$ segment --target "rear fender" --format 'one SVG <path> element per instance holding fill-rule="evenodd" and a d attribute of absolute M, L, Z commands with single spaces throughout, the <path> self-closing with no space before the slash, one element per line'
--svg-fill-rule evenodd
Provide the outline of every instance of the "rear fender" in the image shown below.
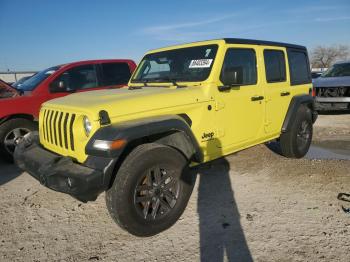
<path fill-rule="evenodd" d="M 314 102 L 314 98 L 310 95 L 297 95 L 299 96 L 294 96 L 291 101 L 284 121 L 282 127 L 282 133 L 288 132 L 290 130 L 293 123 L 296 117 L 298 110 L 300 106 L 306 106 L 310 109 L 312 116 L 312 121 L 315 122 L 317 118 L 317 112 L 315 111 Z"/>

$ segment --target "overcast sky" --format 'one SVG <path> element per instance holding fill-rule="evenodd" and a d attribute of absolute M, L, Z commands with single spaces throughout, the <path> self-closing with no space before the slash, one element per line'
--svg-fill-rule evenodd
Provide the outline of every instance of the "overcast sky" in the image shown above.
<path fill-rule="evenodd" d="M 0 70 L 39 70 L 54 65 L 79 60 L 105 58 L 132 58 L 138 62 L 147 50 L 180 43 L 226 37 L 246 38 L 287 42 L 305 45 L 310 49 L 318 45 L 343 44 L 350 45 L 350 0 L 323 1 L 303 0 L 286 1 L 268 0 L 263 1 L 203 0 L 142 1 L 68 0 L 47 1 L 43 0 L 20 1 L 16 0 L 0 0 Z"/>

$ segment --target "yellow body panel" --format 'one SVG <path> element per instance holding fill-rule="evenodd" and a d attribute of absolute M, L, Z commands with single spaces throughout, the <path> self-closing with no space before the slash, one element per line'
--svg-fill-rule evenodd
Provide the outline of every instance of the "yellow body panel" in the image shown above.
<path fill-rule="evenodd" d="M 287 81 L 273 84 L 266 83 L 263 53 L 264 49 L 283 50 L 287 59 L 287 53 L 284 47 L 253 45 L 226 44 L 224 40 L 214 40 L 164 48 L 151 51 L 149 53 L 202 45 L 217 44 L 219 48 L 210 75 L 204 82 L 181 82 L 181 85 L 188 85 L 184 88 L 178 88 L 170 83 L 148 83 L 147 87 L 130 90 L 126 88 L 85 92 L 56 99 L 45 103 L 41 109 L 39 122 L 40 138 L 41 143 L 45 148 L 58 154 L 71 157 L 81 163 L 86 160 L 85 147 L 91 137 L 100 127 L 98 113 L 102 110 L 108 111 L 112 124 L 141 118 L 165 115 L 187 114 L 193 122 L 191 129 L 204 154 L 205 162 L 254 145 L 276 138 L 280 136 L 282 124 L 292 97 L 298 94 L 307 94 L 311 84 L 294 86 L 290 86 L 288 63 L 286 63 Z M 257 58 L 257 64 L 258 80 L 256 85 L 234 88 L 227 92 L 220 92 L 217 87 L 222 85 L 219 78 L 226 50 L 233 47 L 244 48 L 251 48 L 255 50 Z M 67 126 L 71 121 L 71 116 L 76 114 L 71 129 L 73 133 L 74 145 L 74 150 L 65 147 L 65 142 L 71 144 L 70 128 L 66 126 L 67 140 L 59 136 L 65 136 L 65 121 L 60 119 L 60 112 L 64 116 L 68 113 Z M 83 127 L 83 116 L 87 116 L 92 123 L 92 130 L 88 138 L 85 133 Z M 47 129 L 54 129 L 57 142 L 51 141 Z M 252 102 L 250 97 L 260 95 L 264 96 L 266 100 Z M 279 96 L 281 91 L 288 91 L 292 95 L 285 97 Z M 55 116 L 47 116 L 48 111 L 59 112 L 55 121 Z M 212 138 L 202 138 L 205 133 L 213 134 Z M 133 86 L 143 86 L 143 84 L 128 83 Z M 52 122 L 51 127 L 46 124 Z"/>

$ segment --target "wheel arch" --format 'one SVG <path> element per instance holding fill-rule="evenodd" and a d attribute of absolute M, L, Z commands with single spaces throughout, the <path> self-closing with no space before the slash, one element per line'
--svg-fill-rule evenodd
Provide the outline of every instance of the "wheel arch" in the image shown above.
<path fill-rule="evenodd" d="M 22 119 L 26 119 L 32 121 L 36 120 L 35 119 L 33 115 L 27 114 L 15 114 L 11 115 L 0 118 L 0 124 L 1 124 L 9 120 L 20 118 Z"/>
<path fill-rule="evenodd" d="M 182 152 L 190 161 L 203 162 L 203 154 L 195 137 L 187 120 L 180 116 L 176 115 L 171 115 L 169 116 L 163 116 L 140 119 L 114 124 L 101 128 L 93 135 L 86 147 L 86 154 L 90 155 L 106 157 L 117 157 L 126 150 L 129 150 L 142 143 L 150 143 L 152 142 L 167 145 L 175 148 Z M 93 143 L 97 140 L 114 141 L 121 139 L 126 140 L 126 144 L 123 148 L 115 150 L 105 151 L 98 150 L 93 147 Z"/>
<path fill-rule="evenodd" d="M 102 128 L 95 133 L 87 145 L 85 150 L 87 155 L 114 159 L 113 167 L 109 170 L 113 171 L 106 177 L 106 182 L 110 187 L 113 182 L 115 175 L 128 154 L 138 146 L 147 143 L 156 143 L 168 146 L 173 148 L 180 152 L 187 160 L 200 163 L 203 162 L 203 153 L 193 133 L 189 124 L 191 121 L 178 115 L 169 115 L 167 116 L 156 117 L 134 120 L 110 125 Z M 127 142 L 125 146 L 121 149 L 109 151 L 100 151 L 93 148 L 93 144 L 95 140 L 101 140 L 114 141 L 119 139 L 125 139 Z"/>
<path fill-rule="evenodd" d="M 312 115 L 312 121 L 315 122 L 317 118 L 317 113 L 315 110 L 314 103 L 314 99 L 312 96 L 308 95 L 304 94 L 306 95 L 298 95 L 293 97 L 289 105 L 289 107 L 282 126 L 282 133 L 285 133 L 289 131 L 296 117 L 298 109 L 301 106 L 305 106 L 310 109 Z"/>

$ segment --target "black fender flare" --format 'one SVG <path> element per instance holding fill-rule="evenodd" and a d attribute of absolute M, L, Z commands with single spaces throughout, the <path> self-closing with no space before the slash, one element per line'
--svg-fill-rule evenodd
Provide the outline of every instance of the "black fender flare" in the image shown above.
<path fill-rule="evenodd" d="M 92 136 L 85 149 L 87 155 L 109 158 L 118 158 L 122 153 L 126 147 L 135 141 L 142 139 L 151 140 L 148 142 L 156 142 L 168 145 L 178 149 L 190 160 L 199 163 L 203 161 L 203 153 L 188 123 L 181 117 L 177 115 L 167 115 L 155 117 L 145 118 L 122 122 L 109 125 L 101 128 Z M 117 150 L 102 150 L 94 148 L 93 145 L 96 140 L 110 141 L 114 141 L 122 139 L 127 141 L 126 145 Z"/>
<path fill-rule="evenodd" d="M 289 105 L 289 107 L 282 126 L 282 133 L 288 132 L 290 129 L 296 117 L 298 109 L 301 105 L 304 105 L 311 109 L 312 117 L 313 122 L 315 122 L 317 118 L 317 113 L 314 108 L 314 99 L 311 95 L 307 95 L 305 94 L 303 95 L 298 95 L 293 97 Z"/>

